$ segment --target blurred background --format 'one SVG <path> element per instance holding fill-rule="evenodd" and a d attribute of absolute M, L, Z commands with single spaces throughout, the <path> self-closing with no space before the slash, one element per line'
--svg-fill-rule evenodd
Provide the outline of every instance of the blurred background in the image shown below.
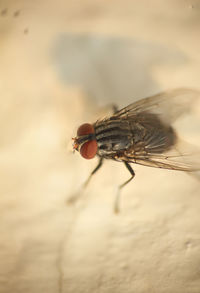
<path fill-rule="evenodd" d="M 123 0 L 42 0 L 0 0 L 0 121 L 1 125 L 0 158 L 0 292 L 49 292 L 120 292 L 198 293 L 200 289 L 200 213 L 200 186 L 198 181 L 184 173 L 137 166 L 133 166 L 137 176 L 123 191 L 121 197 L 121 212 L 117 215 L 112 212 L 117 185 L 125 181 L 130 175 L 121 163 L 107 161 L 93 179 L 87 189 L 83 193 L 81 186 L 97 163 L 97 159 L 86 161 L 77 153 L 73 155 L 71 138 L 75 136 L 77 127 L 84 122 L 93 122 L 104 115 L 112 102 L 122 107 L 141 98 L 169 89 L 184 87 L 199 89 L 200 63 L 200 2 L 193 0 L 143 1 Z M 185 137 L 195 144 L 200 143 L 199 130 L 200 124 L 186 126 Z M 80 194 L 80 200 L 70 206 L 67 202 L 73 194 Z"/>

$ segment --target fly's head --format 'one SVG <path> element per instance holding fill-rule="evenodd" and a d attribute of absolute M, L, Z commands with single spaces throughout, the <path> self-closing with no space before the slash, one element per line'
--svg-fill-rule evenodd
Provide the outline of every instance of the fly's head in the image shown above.
<path fill-rule="evenodd" d="M 97 153 L 98 148 L 97 143 L 95 136 L 95 133 L 93 125 L 88 123 L 85 123 L 80 126 L 77 131 L 77 136 L 74 138 L 72 138 L 74 142 L 73 143 L 73 149 L 79 152 L 83 158 L 84 157 L 86 159 L 90 159 L 94 158 Z"/>

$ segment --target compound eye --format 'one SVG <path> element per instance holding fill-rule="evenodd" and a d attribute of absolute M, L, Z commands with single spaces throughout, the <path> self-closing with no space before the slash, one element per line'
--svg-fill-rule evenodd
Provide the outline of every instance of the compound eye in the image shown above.
<path fill-rule="evenodd" d="M 80 151 L 81 156 L 85 158 L 86 159 L 90 159 L 94 158 L 97 152 L 98 147 L 97 145 L 97 141 L 95 140 L 91 140 L 86 142 L 81 146 Z M 94 133 L 94 129 L 93 125 L 89 124 L 90 123 L 85 123 L 80 126 L 77 131 L 77 136 L 87 135 L 88 134 L 92 134 Z"/>
<path fill-rule="evenodd" d="M 85 143 L 81 146 L 80 151 L 81 156 L 85 158 L 86 159 L 90 159 L 94 158 L 97 152 L 97 148 L 98 148 L 96 140 L 93 140 L 89 141 Z"/>
<path fill-rule="evenodd" d="M 83 135 L 90 134 L 94 133 L 94 129 L 93 125 L 92 125 L 88 123 L 84 123 L 86 124 L 82 124 L 78 129 L 77 132 L 77 136 L 81 136 Z"/>

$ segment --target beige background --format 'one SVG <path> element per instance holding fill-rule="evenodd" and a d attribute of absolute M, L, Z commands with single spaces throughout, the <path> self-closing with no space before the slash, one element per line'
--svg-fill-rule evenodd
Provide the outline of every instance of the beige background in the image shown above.
<path fill-rule="evenodd" d="M 184 86 L 199 89 L 200 63 L 200 2 L 181 0 L 156 1 L 106 0 L 48 0 L 40 1 L 0 0 L 0 120 L 1 125 L 0 156 L 0 292 L 49 292 L 77 292 L 192 293 L 200 293 L 200 186 L 198 181 L 184 173 L 134 166 L 136 174 L 135 180 L 124 189 L 121 200 L 121 214 L 113 215 L 113 204 L 117 184 L 127 179 L 128 173 L 122 164 L 107 161 L 75 205 L 66 205 L 67 199 L 81 191 L 80 187 L 96 164 L 96 159 L 87 162 L 78 153 L 72 154 L 71 139 L 82 122 L 92 122 L 103 114 L 106 106 L 113 102 L 122 107 L 138 99 L 166 89 Z M 196 125 L 186 125 L 183 135 L 194 143 L 199 143 L 199 123 L 196 118 Z"/>

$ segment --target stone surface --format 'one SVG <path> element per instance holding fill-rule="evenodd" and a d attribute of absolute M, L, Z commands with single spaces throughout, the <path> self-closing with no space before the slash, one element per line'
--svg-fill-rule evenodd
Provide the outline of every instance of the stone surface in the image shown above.
<path fill-rule="evenodd" d="M 198 181 L 184 173 L 134 166 L 136 177 L 124 190 L 121 199 L 121 212 L 117 215 L 112 212 L 117 182 L 122 183 L 129 175 L 122 164 L 108 161 L 95 176 L 86 190 L 82 192 L 80 187 L 96 164 L 96 159 L 88 161 L 72 153 L 71 140 L 80 124 L 94 121 L 106 112 L 108 104 L 115 103 L 121 107 L 141 98 L 169 88 L 184 87 L 199 88 L 200 64 L 200 8 L 199 1 L 125 1 L 119 0 L 104 1 L 100 0 L 14 1 L 0 1 L 0 114 L 1 130 L 0 155 L 0 293 L 15 292 L 53 292 L 83 292 L 188 293 L 200 293 L 200 186 Z M 194 143 L 199 144 L 200 123 L 197 119 L 200 109 L 196 109 L 196 124 L 186 126 L 182 134 Z M 73 195 L 81 193 L 80 200 L 71 206 L 66 201 Z"/>

